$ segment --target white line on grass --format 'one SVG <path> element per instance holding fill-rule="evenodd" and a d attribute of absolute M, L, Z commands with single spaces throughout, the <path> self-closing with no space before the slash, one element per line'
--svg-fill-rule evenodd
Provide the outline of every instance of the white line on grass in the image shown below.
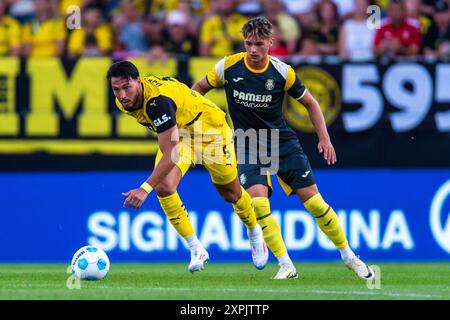
<path fill-rule="evenodd" d="M 426 298 L 438 298 L 443 296 L 426 294 L 406 293 L 400 293 L 384 292 L 372 291 L 368 292 L 364 291 L 347 291 L 319 290 L 312 290 L 308 292 L 319 294 L 337 294 L 358 295 L 382 295 L 396 297 L 405 297 Z"/>
<path fill-rule="evenodd" d="M 195 287 L 190 288 L 174 287 L 176 288 L 153 287 L 152 288 L 148 287 L 113 287 L 118 289 L 133 290 L 139 289 L 151 291 L 192 291 L 190 290 L 225 292 L 257 292 L 280 293 L 309 293 L 329 295 L 359 295 L 382 296 L 401 297 L 424 298 L 443 298 L 439 295 L 424 294 L 408 293 L 398 293 L 388 292 L 370 291 L 371 292 L 363 291 L 349 291 L 327 290 L 308 290 L 294 291 L 286 289 L 266 289 L 260 288 L 256 289 L 234 288 L 205 288 L 201 287 L 193 288 Z"/>
<path fill-rule="evenodd" d="M 161 291 L 186 291 L 184 292 L 195 290 L 202 291 L 225 292 L 253 292 L 276 293 L 284 293 L 297 294 L 308 293 L 322 295 L 357 295 L 398 297 L 415 298 L 443 298 L 445 296 L 429 294 L 421 294 L 406 292 L 402 293 L 373 291 L 350 291 L 328 290 L 293 290 L 285 289 L 243 288 L 215 288 L 193 287 L 186 288 L 182 287 L 131 287 L 102 285 L 100 286 L 90 286 L 90 289 L 107 289 L 130 290 Z M 50 284 L 15 284 L 14 287 L 8 288 L 10 290 L 17 289 L 17 287 L 28 288 L 44 287 L 48 288 L 53 287 L 63 288 L 63 286 Z"/>

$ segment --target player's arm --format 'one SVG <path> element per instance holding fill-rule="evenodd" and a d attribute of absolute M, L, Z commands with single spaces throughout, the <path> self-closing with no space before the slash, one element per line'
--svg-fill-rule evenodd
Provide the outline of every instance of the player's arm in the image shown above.
<path fill-rule="evenodd" d="M 157 186 L 170 172 L 176 165 L 179 159 L 179 136 L 178 129 L 175 124 L 173 127 L 157 135 L 159 147 L 163 154 L 161 159 L 150 176 L 146 181 L 153 188 Z"/>
<path fill-rule="evenodd" d="M 297 100 L 305 106 L 308 112 L 309 117 L 319 138 L 318 148 L 319 152 L 324 154 L 324 159 L 327 161 L 328 165 L 336 163 L 336 154 L 328 133 L 325 120 L 321 108 L 316 100 L 305 87 L 298 77 L 296 75 L 294 70 L 289 66 L 286 80 L 285 89 L 290 96 Z"/>
<path fill-rule="evenodd" d="M 212 89 L 223 86 L 225 82 L 224 76 L 224 72 L 225 58 L 222 58 L 215 66 L 215 67 L 210 70 L 205 77 L 195 83 L 192 87 L 192 89 L 198 92 L 203 95 L 204 95 Z"/>
<path fill-rule="evenodd" d="M 124 203 L 124 207 L 131 207 L 139 209 L 142 204 L 145 200 L 150 192 L 166 177 L 175 166 L 179 159 L 179 135 L 175 117 L 176 107 L 175 103 L 169 97 L 159 96 L 148 101 L 146 108 L 146 113 L 153 122 L 156 128 L 159 147 L 163 154 L 162 158 L 149 177 L 139 188 L 134 189 L 122 194 L 126 199 Z"/>
<path fill-rule="evenodd" d="M 198 92 L 202 95 L 204 95 L 212 89 L 214 88 L 214 87 L 210 85 L 208 81 L 206 75 L 205 77 L 195 83 L 192 87 L 192 89 Z"/>
<path fill-rule="evenodd" d="M 124 203 L 124 207 L 131 207 L 139 209 L 149 194 L 170 172 L 175 166 L 179 158 L 179 140 L 178 129 L 175 124 L 173 127 L 157 135 L 158 139 L 158 144 L 163 154 L 162 158 L 147 180 L 139 188 L 131 190 L 126 193 L 121 193 L 126 199 Z"/>
<path fill-rule="evenodd" d="M 325 120 L 321 109 L 319 104 L 315 98 L 306 89 L 303 95 L 298 101 L 305 106 L 308 112 L 311 121 L 319 138 L 318 149 L 320 153 L 323 153 L 325 159 L 328 165 L 335 164 L 336 162 L 336 154 L 328 133 Z"/>

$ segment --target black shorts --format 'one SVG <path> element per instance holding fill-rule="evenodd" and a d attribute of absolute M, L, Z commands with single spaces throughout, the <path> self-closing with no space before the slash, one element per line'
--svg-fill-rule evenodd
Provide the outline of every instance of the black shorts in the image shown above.
<path fill-rule="evenodd" d="M 308 158 L 301 148 L 290 154 L 280 157 L 279 164 L 279 169 L 276 175 L 281 186 L 287 195 L 291 195 L 295 193 L 294 190 L 307 187 L 316 184 L 315 180 Z M 254 185 L 261 184 L 267 186 L 269 190 L 269 198 L 273 191 L 270 172 L 264 170 L 266 166 L 259 164 L 238 164 L 238 170 L 240 182 L 243 187 L 247 189 Z"/>

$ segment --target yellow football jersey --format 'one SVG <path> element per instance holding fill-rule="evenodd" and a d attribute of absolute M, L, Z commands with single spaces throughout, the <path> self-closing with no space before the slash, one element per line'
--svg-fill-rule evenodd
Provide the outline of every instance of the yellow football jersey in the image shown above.
<path fill-rule="evenodd" d="M 65 23 L 63 19 L 54 19 L 50 19 L 40 23 L 36 20 L 26 24 L 23 28 L 23 43 L 31 43 L 32 47 L 31 52 L 31 56 L 55 56 L 57 53 L 57 41 L 64 41 L 67 33 Z"/>
<path fill-rule="evenodd" d="M 241 30 L 242 26 L 247 22 L 246 18 L 238 13 L 234 13 L 227 18 L 225 23 L 219 16 L 216 15 L 206 19 L 203 23 L 200 30 L 200 42 L 209 42 L 211 46 L 210 51 L 210 56 L 221 57 L 233 54 L 235 50 L 235 46 L 241 45 L 244 39 Z"/>
<path fill-rule="evenodd" d="M 12 47 L 16 47 L 20 46 L 20 34 L 21 28 L 19 23 L 14 19 L 4 15 L 0 22 L 0 56 L 8 55 Z"/>
<path fill-rule="evenodd" d="M 194 131 L 194 122 L 197 131 L 200 123 L 201 131 L 204 132 L 213 128 L 222 128 L 226 121 L 224 112 L 212 102 L 187 86 L 174 78 L 168 77 L 163 77 L 151 76 L 141 78 L 144 98 L 142 107 L 133 111 L 127 111 L 116 97 L 116 106 L 123 112 L 135 118 L 137 122 L 159 133 L 163 132 L 171 128 L 175 125 L 180 129 L 187 129 L 193 133 Z"/>
<path fill-rule="evenodd" d="M 110 26 L 107 24 L 102 24 L 96 27 L 93 34 L 96 40 L 98 48 L 99 49 L 104 52 L 109 52 L 112 48 L 112 35 Z M 81 28 L 72 31 L 68 43 L 68 53 L 73 54 L 79 55 L 83 53 L 86 46 L 86 38 L 87 34 L 85 29 Z"/>

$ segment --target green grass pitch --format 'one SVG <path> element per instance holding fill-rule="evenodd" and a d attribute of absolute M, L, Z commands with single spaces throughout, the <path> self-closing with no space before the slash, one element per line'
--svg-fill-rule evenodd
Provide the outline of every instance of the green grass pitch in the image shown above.
<path fill-rule="evenodd" d="M 450 263 L 369 263 L 379 267 L 381 271 L 378 288 L 368 288 L 366 282 L 359 279 L 341 263 L 295 263 L 300 274 L 299 279 L 283 280 L 270 280 L 279 268 L 275 263 L 269 263 L 263 271 L 256 270 L 251 263 L 208 263 L 204 271 L 192 274 L 187 271 L 187 263 L 112 264 L 110 272 L 105 279 L 98 281 L 80 281 L 80 289 L 69 289 L 67 285 L 77 288 L 77 283 L 66 272 L 68 266 L 60 264 L 0 264 L 0 299 L 92 299 L 211 300 L 246 300 L 363 299 L 381 299 L 385 300 L 396 299 L 406 300 L 415 299 L 450 299 L 450 287 L 448 286 Z"/>

